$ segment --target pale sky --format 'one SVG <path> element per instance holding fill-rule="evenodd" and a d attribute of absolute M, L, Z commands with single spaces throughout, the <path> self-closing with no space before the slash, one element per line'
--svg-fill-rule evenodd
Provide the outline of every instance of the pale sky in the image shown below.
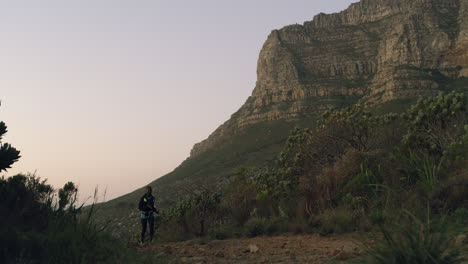
<path fill-rule="evenodd" d="M 170 172 L 188 157 L 193 144 L 203 140 L 243 104 L 255 86 L 257 58 L 263 43 L 271 30 L 310 20 L 320 12 L 330 13 L 343 10 L 357 0 L 230 0 L 168 1 L 150 0 L 40 0 L 0 0 L 0 114 L 0 120 L 6 123 L 9 131 L 4 140 L 20 150 L 22 157 L 5 175 L 10 176 L 20 172 L 34 172 L 57 188 L 71 180 L 79 185 L 81 201 L 91 195 L 97 185 L 101 191 L 107 188 L 106 200 L 128 193 Z"/>

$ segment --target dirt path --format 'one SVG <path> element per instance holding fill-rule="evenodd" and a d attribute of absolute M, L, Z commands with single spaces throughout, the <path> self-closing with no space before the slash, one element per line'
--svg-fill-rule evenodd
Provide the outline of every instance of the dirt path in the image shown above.
<path fill-rule="evenodd" d="M 308 235 L 264 237 L 233 239 L 208 241 L 191 241 L 157 244 L 150 244 L 139 247 L 139 251 L 148 252 L 160 256 L 172 256 L 177 260 L 173 263 L 203 264 L 228 263 L 238 263 L 242 264 L 253 263 L 338 263 L 345 261 L 356 259 L 363 254 L 363 247 L 359 241 L 363 236 L 356 234 L 347 234 L 349 235 L 324 237 L 317 235 Z"/>

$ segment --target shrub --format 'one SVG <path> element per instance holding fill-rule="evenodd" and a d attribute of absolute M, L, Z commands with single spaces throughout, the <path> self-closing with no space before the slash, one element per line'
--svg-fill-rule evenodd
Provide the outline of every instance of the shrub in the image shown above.
<path fill-rule="evenodd" d="M 136 262 L 147 263 L 146 260 L 114 239 L 106 232 L 96 226 L 93 220 L 93 205 L 86 215 L 81 215 L 82 209 L 74 205 L 77 189 L 73 183 L 68 183 L 58 191 L 59 195 L 57 200 L 57 192 L 44 181 L 33 175 L 18 175 L 6 179 L 0 178 L 0 225 L 0 263 L 132 263 Z"/>
<path fill-rule="evenodd" d="M 256 187 L 250 177 L 250 172 L 246 169 L 240 168 L 236 175 L 228 185 L 224 193 L 223 199 L 223 205 L 227 208 L 231 218 L 235 221 L 235 224 L 239 226 L 243 226 L 249 218 L 255 204 L 255 200 L 257 193 Z"/>
<path fill-rule="evenodd" d="M 328 209 L 318 216 L 318 219 L 320 223 L 319 232 L 321 235 L 325 235 L 333 233 L 341 234 L 342 233 L 353 231 L 356 229 L 356 222 L 352 211 L 348 209 L 344 208 L 336 208 L 334 209 Z"/>
<path fill-rule="evenodd" d="M 7 143 L 2 143 L 2 138 L 7 132 L 7 127 L 5 123 L 4 122 L 0 122 L 0 172 L 5 171 L 10 168 L 12 164 L 16 162 L 20 157 L 20 152 L 9 144 Z"/>
<path fill-rule="evenodd" d="M 468 120 L 467 99 L 463 93 L 452 92 L 447 94 L 441 94 L 435 97 L 420 100 L 407 111 L 403 117 L 409 122 L 409 128 L 402 141 L 406 147 L 416 150 L 424 150 L 432 156 L 440 156 L 449 148 L 452 143 L 464 135 L 466 132 L 464 128 Z"/>
<path fill-rule="evenodd" d="M 453 238 L 448 232 L 445 221 L 433 221 L 428 220 L 424 222 L 419 220 L 410 214 L 409 216 L 399 224 L 393 224 L 385 226 L 381 226 L 381 231 L 384 238 L 383 242 L 377 244 L 369 247 L 369 252 L 372 258 L 372 263 L 393 264 L 407 264 L 418 263 L 437 264 L 435 263 L 450 264 L 461 263 L 463 259 L 459 249 L 453 246 Z"/>
<path fill-rule="evenodd" d="M 209 234 L 210 237 L 217 240 L 223 240 L 234 236 L 233 233 L 228 227 L 222 227 L 224 228 L 217 227 L 219 228 L 212 229 Z"/>
<path fill-rule="evenodd" d="M 266 234 L 268 224 L 266 219 L 262 218 L 253 218 L 249 220 L 248 220 L 245 225 L 245 234 L 250 237 L 254 237 Z"/>
<path fill-rule="evenodd" d="M 340 186 L 342 186 L 356 175 L 359 170 L 359 165 L 362 159 L 361 155 L 356 150 L 348 149 L 333 165 L 324 168 L 321 173 L 316 177 L 315 184 L 311 189 L 311 192 L 315 194 L 314 199 L 319 209 L 324 209 L 329 208 L 335 204 L 338 194 Z"/>
<path fill-rule="evenodd" d="M 370 212 L 369 215 L 368 214 L 370 220 L 373 225 L 377 225 L 377 226 L 381 225 L 385 223 L 386 218 L 383 212 L 379 210 L 374 210 Z"/>
<path fill-rule="evenodd" d="M 160 239 L 167 241 L 177 241 L 190 239 L 196 237 L 203 237 L 207 231 L 209 232 L 212 227 L 216 226 L 217 222 L 221 217 L 221 209 L 220 207 L 221 197 L 219 193 L 207 189 L 201 191 L 197 190 L 190 196 L 184 199 L 179 200 L 175 205 L 164 211 L 160 217 L 160 226 L 159 230 Z"/>
<path fill-rule="evenodd" d="M 230 222 L 225 222 L 227 223 L 222 223 L 212 228 L 209 232 L 209 237 L 213 239 L 221 240 L 233 237 L 240 237 L 244 235 L 242 229 L 234 223 Z"/>
<path fill-rule="evenodd" d="M 458 208 L 451 214 L 450 215 L 448 219 L 449 226 L 454 230 L 457 231 L 464 230 L 462 229 L 466 228 L 466 221 L 468 218 L 468 209 L 464 208 Z"/>

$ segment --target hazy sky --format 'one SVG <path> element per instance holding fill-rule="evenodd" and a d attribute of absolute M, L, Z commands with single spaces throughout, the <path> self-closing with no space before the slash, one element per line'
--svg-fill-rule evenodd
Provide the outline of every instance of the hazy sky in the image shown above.
<path fill-rule="evenodd" d="M 204 139 L 243 104 L 254 88 L 256 77 L 256 62 L 263 43 L 271 30 L 295 23 L 301 24 L 321 12 L 329 13 L 342 10 L 356 0 L 201 0 L 197 1 L 119 0 L 40 0 L 0 0 L 0 114 L 0 120 L 5 122 L 10 130 L 4 140 L 21 150 L 22 157 L 6 175 L 10 176 L 20 172 L 35 172 L 57 188 L 69 180 L 79 184 L 81 200 L 91 195 L 96 185 L 102 190 L 107 189 L 106 200 L 128 193 L 171 171 L 188 156 L 193 144 Z"/>

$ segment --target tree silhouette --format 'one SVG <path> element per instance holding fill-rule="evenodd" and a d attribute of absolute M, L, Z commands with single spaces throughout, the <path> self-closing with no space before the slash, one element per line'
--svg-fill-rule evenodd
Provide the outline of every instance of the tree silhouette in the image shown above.
<path fill-rule="evenodd" d="M 2 138 L 7 132 L 7 127 L 5 123 L 0 121 L 0 172 L 5 171 L 10 168 L 12 164 L 16 162 L 20 157 L 20 152 L 9 144 L 7 143 L 2 143 Z"/>

